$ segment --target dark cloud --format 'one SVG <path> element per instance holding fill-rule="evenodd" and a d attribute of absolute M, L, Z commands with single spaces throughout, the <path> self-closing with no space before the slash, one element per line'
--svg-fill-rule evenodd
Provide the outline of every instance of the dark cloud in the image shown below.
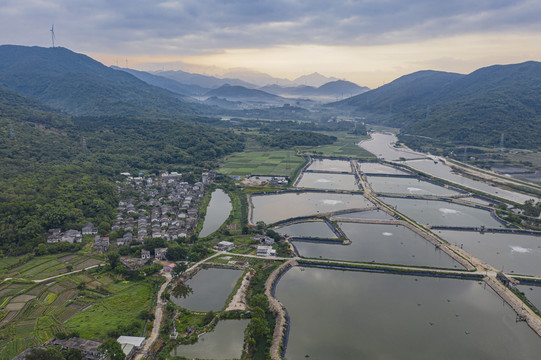
<path fill-rule="evenodd" d="M 541 2 L 526 0 L 407 0 L 338 0 L 332 1 L 258 0 L 3 0 L 0 4 L 0 43 L 50 45 L 49 25 L 55 24 L 58 44 L 74 49 L 90 52 L 136 54 L 162 54 L 181 55 L 214 52 L 226 48 L 255 48 L 279 45 L 312 44 L 329 45 L 364 45 L 393 44 L 483 31 L 541 31 Z"/>

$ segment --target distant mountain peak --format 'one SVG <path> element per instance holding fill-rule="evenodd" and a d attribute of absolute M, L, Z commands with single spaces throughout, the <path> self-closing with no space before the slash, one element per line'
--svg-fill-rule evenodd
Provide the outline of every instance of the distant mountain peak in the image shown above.
<path fill-rule="evenodd" d="M 313 73 L 308 75 L 304 75 L 299 77 L 294 80 L 294 84 L 295 83 L 299 85 L 306 85 L 315 87 L 319 87 L 329 82 L 336 81 L 340 79 L 333 77 L 327 77 L 318 73 L 319 72 L 315 72 Z"/>

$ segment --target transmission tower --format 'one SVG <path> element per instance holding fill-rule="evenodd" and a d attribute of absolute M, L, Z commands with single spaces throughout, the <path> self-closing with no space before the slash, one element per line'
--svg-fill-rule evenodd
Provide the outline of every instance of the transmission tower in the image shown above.
<path fill-rule="evenodd" d="M 50 31 L 51 32 L 52 48 L 56 47 L 55 46 L 54 42 L 55 42 L 54 24 L 52 24 Z"/>
<path fill-rule="evenodd" d="M 463 162 L 466 162 L 467 158 L 467 148 L 465 145 L 464 149 L 463 158 Z"/>
<path fill-rule="evenodd" d="M 9 128 L 10 138 L 12 139 L 16 139 L 16 138 L 12 122 L 10 120 L 9 124 Z"/>
<path fill-rule="evenodd" d="M 82 146 L 84 154 L 86 155 L 88 152 L 86 139 L 83 136 L 82 141 Z"/>
<path fill-rule="evenodd" d="M 504 133 L 501 134 L 500 143 L 500 153 L 503 153 L 504 149 Z"/>

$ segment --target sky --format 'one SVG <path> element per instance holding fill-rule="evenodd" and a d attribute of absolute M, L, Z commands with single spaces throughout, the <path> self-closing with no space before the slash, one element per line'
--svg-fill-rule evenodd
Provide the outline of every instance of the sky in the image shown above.
<path fill-rule="evenodd" d="M 373 88 L 415 71 L 428 69 L 464 73 L 470 73 L 478 68 L 495 64 L 506 64 L 541 59 L 541 0 L 251 0 L 0 0 L 0 44 L 51 46 L 50 28 L 53 23 L 57 45 L 86 54 L 107 65 L 116 65 L 143 70 L 182 70 L 217 75 L 221 75 L 230 71 L 247 70 L 263 72 L 275 77 L 291 79 L 314 72 L 349 80 Z"/>

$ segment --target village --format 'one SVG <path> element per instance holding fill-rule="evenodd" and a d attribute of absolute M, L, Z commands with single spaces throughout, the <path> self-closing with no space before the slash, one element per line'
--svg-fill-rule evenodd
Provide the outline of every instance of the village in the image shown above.
<path fill-rule="evenodd" d="M 133 176 L 129 173 L 121 173 L 126 177 L 125 182 L 118 182 L 118 191 L 120 195 L 120 200 L 117 208 L 118 214 L 115 221 L 112 225 L 110 234 L 102 236 L 98 234 L 98 228 L 91 223 L 87 223 L 81 230 L 71 229 L 64 232 L 59 229 L 50 229 L 47 239 L 48 243 L 66 242 L 71 243 L 81 243 L 84 235 L 94 235 L 94 249 L 103 253 L 107 252 L 112 243 L 118 247 L 144 243 L 145 238 L 160 238 L 169 242 L 177 239 L 190 237 L 195 229 L 198 219 L 198 208 L 205 193 L 206 185 L 210 184 L 217 175 L 213 172 L 205 172 L 201 174 L 202 181 L 191 184 L 182 180 L 182 174 L 175 172 L 166 172 L 156 177 L 143 175 Z M 163 260 L 165 255 L 163 252 L 156 252 L 156 258 Z M 148 259 L 150 255 L 147 251 L 141 255 L 143 259 Z"/>

